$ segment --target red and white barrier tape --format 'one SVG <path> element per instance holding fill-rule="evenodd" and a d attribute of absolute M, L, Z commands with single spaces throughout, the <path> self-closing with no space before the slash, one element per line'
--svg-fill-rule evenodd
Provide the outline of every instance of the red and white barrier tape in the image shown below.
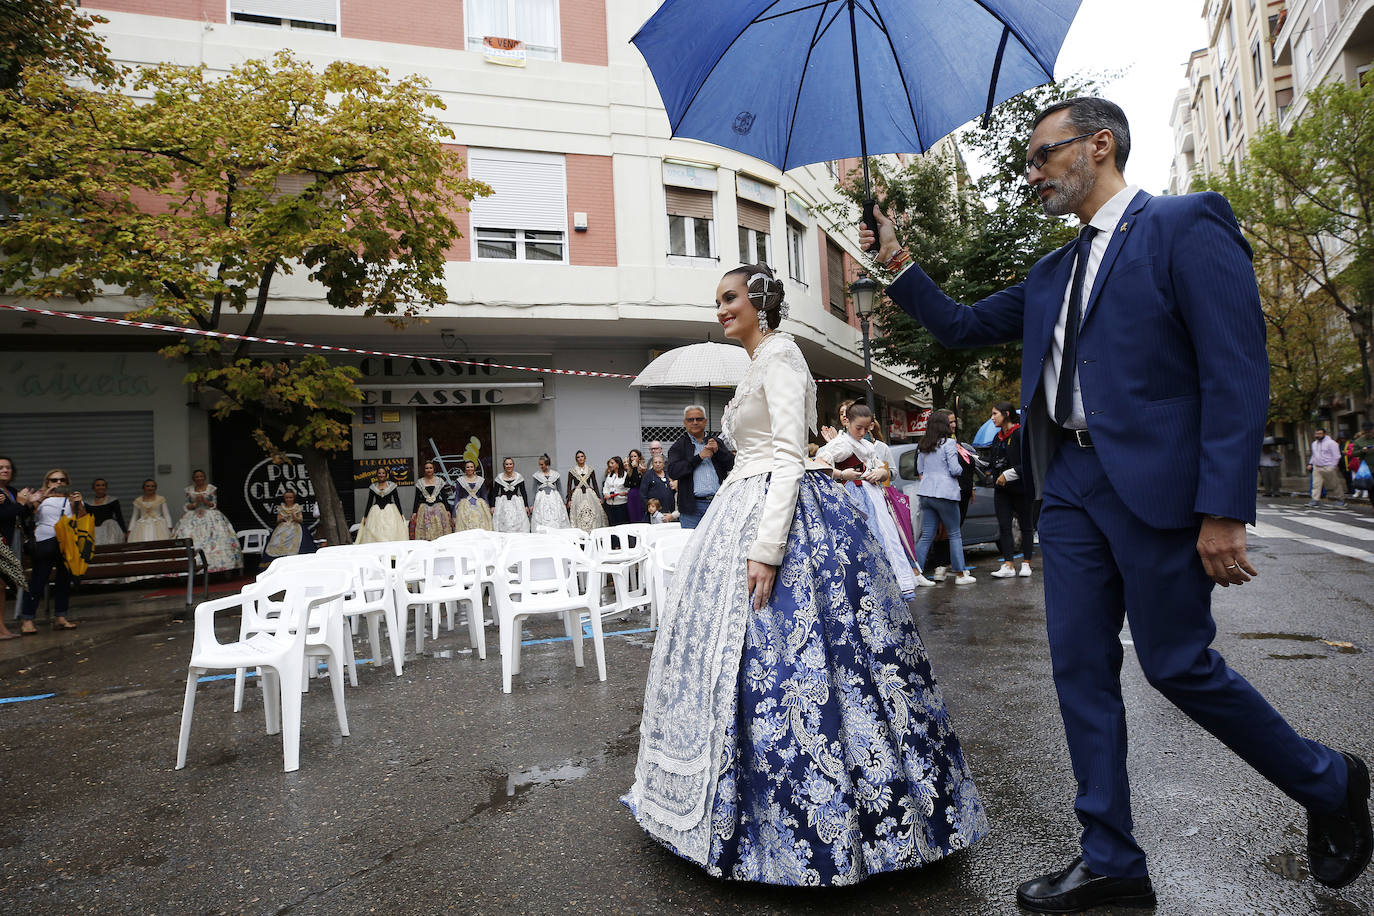
<path fill-rule="evenodd" d="M 257 343 L 321 351 L 416 360 L 455 365 L 485 367 L 545 374 L 618 379 L 634 379 L 637 375 L 583 370 L 525 366 L 431 356 L 422 356 L 395 352 L 304 342 L 169 325 L 123 318 L 118 318 L 4 303 L 0 303 L 0 309 L 58 318 L 77 320 L 181 335 Z M 837 378 L 815 379 L 819 383 L 846 382 L 872 384 L 872 375 L 861 378 Z"/>

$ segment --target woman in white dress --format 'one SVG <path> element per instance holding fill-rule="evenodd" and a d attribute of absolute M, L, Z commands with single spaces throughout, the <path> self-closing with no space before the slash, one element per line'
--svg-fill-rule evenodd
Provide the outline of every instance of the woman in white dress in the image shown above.
<path fill-rule="evenodd" d="M 364 517 L 355 539 L 355 544 L 401 541 L 409 540 L 409 528 L 401 511 L 398 487 L 389 477 L 389 470 L 385 467 L 379 467 L 375 474 L 374 482 L 370 484 Z"/>
<path fill-rule="evenodd" d="M 561 492 L 559 474 L 557 470 L 551 468 L 551 458 L 545 453 L 538 458 L 539 471 L 532 475 L 536 490 L 531 518 L 531 530 L 538 531 L 540 526 L 557 529 L 568 528 L 570 524 L 564 500 Z"/>
<path fill-rule="evenodd" d="M 743 343 L 752 361 L 725 413 L 721 434 L 735 449 L 736 463 L 683 551 L 651 654 L 634 785 L 623 800 L 649 834 L 676 854 L 720 877 L 783 885 L 820 886 L 852 884 L 878 873 L 919 866 L 967 847 L 987 833 L 987 820 L 914 623 L 885 554 L 840 484 L 826 474 L 804 472 L 807 430 L 815 428 L 815 387 L 796 342 L 775 330 L 785 313 L 781 285 L 762 264 L 727 273 L 717 289 L 717 314 L 726 336 Z"/>
<path fill-rule="evenodd" d="M 904 598 L 914 597 L 917 586 L 913 562 L 901 537 L 897 520 L 880 486 L 889 474 L 884 463 L 876 458 L 875 444 L 865 438 L 874 419 L 871 411 L 865 404 L 855 404 L 848 408 L 846 429 L 817 451 L 816 459 L 832 468 L 832 476 L 844 483 L 883 546 Z"/>
<path fill-rule="evenodd" d="M 415 484 L 416 491 L 411 518 L 417 540 L 434 540 L 453 531 L 452 517 L 447 507 L 452 490 L 445 480 L 436 476 L 436 464 L 430 460 L 422 464 L 423 475 Z"/>
<path fill-rule="evenodd" d="M 497 476 L 494 484 L 492 500 L 493 506 L 493 526 L 495 531 L 510 533 L 528 533 L 530 529 L 530 516 L 531 510 L 523 476 L 516 471 L 514 459 L 507 457 L 503 462 L 503 473 Z"/>
<path fill-rule="evenodd" d="M 86 501 L 87 509 L 93 517 L 95 524 L 94 541 L 96 545 L 109 544 L 123 544 L 127 538 L 128 532 L 119 499 L 108 497 L 108 484 L 104 478 L 96 478 L 92 485 L 93 497 Z"/>
<path fill-rule="evenodd" d="M 488 490 L 486 482 L 477 472 L 477 463 L 468 459 L 464 464 L 464 475 L 456 482 L 456 494 L 453 515 L 455 531 L 478 529 L 493 531 L 493 522 L 488 497 Z"/>
<path fill-rule="evenodd" d="M 241 550 L 236 533 L 226 517 L 217 509 L 217 488 L 208 482 L 205 472 L 197 469 L 192 476 L 192 484 L 185 489 L 185 511 L 172 533 L 172 538 L 190 538 L 197 549 L 204 553 L 210 573 L 239 568 L 243 565 Z"/>
<path fill-rule="evenodd" d="M 607 525 L 606 515 L 602 507 L 601 497 L 594 470 L 586 465 L 586 453 L 580 450 L 575 453 L 575 466 L 569 472 L 567 481 L 569 517 L 571 525 L 588 532 Z"/>
<path fill-rule="evenodd" d="M 142 487 L 142 495 L 132 501 L 133 511 L 129 529 L 128 542 L 143 542 L 165 540 L 171 539 L 172 521 L 166 499 L 157 493 L 158 485 L 154 479 L 149 478 L 144 481 Z"/>

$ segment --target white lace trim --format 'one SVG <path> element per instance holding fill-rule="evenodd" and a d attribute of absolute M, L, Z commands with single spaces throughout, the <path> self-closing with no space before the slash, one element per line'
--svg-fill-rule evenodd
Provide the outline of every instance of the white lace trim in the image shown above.
<path fill-rule="evenodd" d="M 805 409 L 806 429 L 811 432 L 817 432 L 816 386 L 803 356 L 792 335 L 784 332 L 775 332 L 763 340 L 755 352 L 750 365 L 723 414 L 721 435 L 732 450 L 737 449 L 736 440 L 734 436 L 738 406 L 763 387 L 766 363 L 779 359 L 792 368 L 800 370 L 806 379 L 805 392 Z M 788 346 L 779 346 L 785 342 Z"/>

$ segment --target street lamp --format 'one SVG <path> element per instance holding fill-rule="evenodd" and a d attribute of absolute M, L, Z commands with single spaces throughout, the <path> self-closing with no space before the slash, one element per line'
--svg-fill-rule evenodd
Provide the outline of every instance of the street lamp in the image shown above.
<path fill-rule="evenodd" d="M 877 283 L 866 275 L 855 280 L 850 287 L 855 304 L 855 309 L 861 323 L 866 391 L 866 404 L 876 417 L 876 412 L 873 388 L 871 381 L 870 332 L 870 321 L 873 311 L 874 301 L 878 288 Z"/>

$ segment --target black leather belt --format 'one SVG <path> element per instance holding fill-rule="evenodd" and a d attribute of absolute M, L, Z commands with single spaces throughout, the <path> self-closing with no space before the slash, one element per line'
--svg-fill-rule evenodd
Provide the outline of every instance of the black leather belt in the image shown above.
<path fill-rule="evenodd" d="M 1059 427 L 1059 431 L 1062 439 L 1075 445 L 1081 448 L 1093 448 L 1094 446 L 1090 432 L 1086 429 L 1072 429 Z"/>

